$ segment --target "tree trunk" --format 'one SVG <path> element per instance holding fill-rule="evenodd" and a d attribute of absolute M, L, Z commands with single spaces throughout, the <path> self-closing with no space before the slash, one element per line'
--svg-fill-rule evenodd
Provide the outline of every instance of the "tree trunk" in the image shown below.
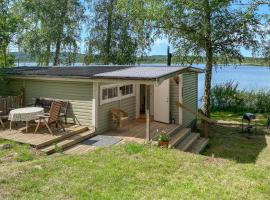
<path fill-rule="evenodd" d="M 45 66 L 49 66 L 50 59 L 51 53 L 51 41 L 49 41 L 47 45 L 46 54 L 45 62 Z"/>
<path fill-rule="evenodd" d="M 56 47 L 54 61 L 53 66 L 56 66 L 60 64 L 60 53 L 61 43 L 61 39 L 62 38 L 58 37 L 56 43 Z"/>
<path fill-rule="evenodd" d="M 67 14 L 67 6 L 68 2 L 67 0 L 62 2 L 64 3 L 62 10 L 61 9 L 60 22 L 58 25 L 59 26 L 58 35 L 56 41 L 56 47 L 54 61 L 53 65 L 55 66 L 60 64 L 60 60 L 61 48 L 62 41 L 64 34 L 64 30 L 65 18 Z"/>
<path fill-rule="evenodd" d="M 203 101 L 202 110 L 205 116 L 210 117 L 211 97 L 211 89 L 212 73 L 213 63 L 212 65 L 213 59 L 212 60 L 213 56 L 212 48 L 208 48 L 206 51 L 206 59 L 205 76 L 204 90 Z"/>
<path fill-rule="evenodd" d="M 204 90 L 203 101 L 202 110 L 205 116 L 210 117 L 211 97 L 211 84 L 212 78 L 213 58 L 212 40 L 211 35 L 211 9 L 209 4 L 209 0 L 205 0 L 205 48 L 206 58 L 205 77 Z"/>
<path fill-rule="evenodd" d="M 5 47 L 4 46 L 3 51 L 4 63 L 4 67 L 7 67 L 7 51 Z"/>
<path fill-rule="evenodd" d="M 108 13 L 107 30 L 107 34 L 106 38 L 105 51 L 104 64 L 108 65 L 110 61 L 111 49 L 112 32 L 112 24 L 113 8 L 114 0 L 111 0 L 109 5 L 108 8 Z"/>

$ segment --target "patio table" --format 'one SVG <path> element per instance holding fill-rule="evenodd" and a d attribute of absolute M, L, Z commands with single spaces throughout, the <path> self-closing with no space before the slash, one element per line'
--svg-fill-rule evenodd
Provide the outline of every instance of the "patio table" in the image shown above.
<path fill-rule="evenodd" d="M 26 108 L 22 108 L 11 110 L 9 114 L 10 126 L 10 131 L 12 127 L 12 122 L 17 122 L 19 121 L 26 122 L 26 132 L 28 132 L 29 123 L 30 121 L 38 119 L 39 114 L 40 115 L 44 115 L 44 108 L 40 107 L 24 107 Z"/>

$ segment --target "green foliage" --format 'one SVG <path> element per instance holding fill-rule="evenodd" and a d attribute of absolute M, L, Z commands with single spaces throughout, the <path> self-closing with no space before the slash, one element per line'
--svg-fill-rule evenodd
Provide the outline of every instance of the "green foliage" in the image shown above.
<path fill-rule="evenodd" d="M 161 131 L 159 134 L 158 141 L 167 142 L 170 140 L 170 139 L 166 132 L 165 131 Z"/>
<path fill-rule="evenodd" d="M 1 54 L 0 55 L 0 68 L 3 67 L 10 67 L 14 66 L 15 60 L 15 56 L 10 54 L 5 55 Z"/>
<path fill-rule="evenodd" d="M 270 113 L 270 91 L 265 91 L 261 90 L 258 92 L 251 91 L 241 90 L 238 88 L 238 84 L 233 82 L 229 82 L 222 85 L 218 85 L 213 88 L 211 92 L 211 110 L 214 111 L 222 111 L 243 112 L 247 112 L 266 113 Z"/>
<path fill-rule="evenodd" d="M 132 64 L 136 62 L 138 56 L 142 56 L 149 47 L 151 42 L 150 38 L 151 32 L 151 28 L 147 28 L 143 22 L 136 20 L 137 15 L 134 15 L 134 10 L 130 9 L 129 1 L 124 2 L 112 0 L 99 0 L 89 3 L 93 8 L 92 10 L 93 16 L 91 15 L 89 27 L 88 49 L 85 61 L 89 64 L 89 58 L 91 58 L 95 55 L 98 55 L 99 59 L 99 63 L 110 64 Z"/>
<path fill-rule="evenodd" d="M 180 0 L 145 0 L 146 4 L 149 11 L 144 15 L 150 20 L 157 29 L 157 34 L 164 34 L 168 37 L 170 42 L 176 50 L 175 54 L 179 56 L 178 63 L 184 64 L 188 63 L 191 64 L 197 61 L 201 62 L 205 56 L 205 85 L 202 110 L 207 117 L 210 113 L 210 95 L 212 75 L 213 66 L 218 62 L 226 64 L 234 62 L 238 63 L 243 61 L 243 56 L 241 53 L 241 48 L 245 48 L 251 50 L 255 53 L 260 52 L 257 50 L 262 48 L 261 40 L 266 32 L 263 29 L 261 17 L 257 12 L 257 5 L 251 0 L 245 1 L 248 5 L 250 2 L 253 6 L 233 6 L 238 1 L 220 0 L 196 0 L 192 1 Z"/>
<path fill-rule="evenodd" d="M 24 30 L 19 38 L 19 44 L 23 51 L 30 54 L 40 65 L 48 65 L 51 60 L 55 66 L 61 64 L 59 63 L 69 64 L 74 62 L 78 48 L 77 44 L 80 40 L 81 23 L 84 18 L 84 8 L 79 0 L 42 0 L 44 1 L 36 0 L 31 1 L 22 1 L 22 3 L 17 5 L 20 8 L 21 18 L 24 18 L 25 24 Z"/>
<path fill-rule="evenodd" d="M 20 25 L 21 19 L 19 18 L 14 10 L 14 5 L 15 1 L 7 0 L 0 0 L 0 68 L 3 67 L 9 67 L 13 65 L 14 63 L 14 58 L 13 56 L 9 54 L 8 49 L 9 45 L 14 41 L 15 35 L 18 31 Z"/>

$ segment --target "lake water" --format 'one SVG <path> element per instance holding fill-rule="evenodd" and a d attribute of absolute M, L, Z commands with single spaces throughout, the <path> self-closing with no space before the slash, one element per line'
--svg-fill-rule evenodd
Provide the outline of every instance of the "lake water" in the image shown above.
<path fill-rule="evenodd" d="M 264 89 L 265 90 L 270 90 L 270 67 L 245 66 L 237 66 L 239 67 L 231 66 L 227 66 L 229 67 L 216 68 L 213 72 L 212 86 L 219 84 L 225 83 L 229 81 L 234 81 L 238 83 L 240 89 L 245 89 L 249 91 L 253 90 L 256 91 Z M 200 74 L 199 77 L 198 85 L 199 89 L 199 107 L 201 104 L 201 99 L 203 94 L 204 80 L 204 74 Z M 166 66 L 163 64 L 143 64 L 140 66 Z M 36 66 L 36 64 L 34 63 L 25 63 L 22 65 L 27 66 Z M 204 65 L 200 64 L 201 65 L 196 65 L 196 67 L 204 68 Z M 81 63 L 77 63 L 73 66 L 82 66 L 82 64 Z"/>
<path fill-rule="evenodd" d="M 253 91 L 264 90 L 270 90 L 270 67 L 242 66 L 236 67 L 231 66 L 227 67 L 219 68 L 215 70 L 214 69 L 212 83 L 213 86 L 219 84 L 225 83 L 229 81 L 234 81 L 238 83 L 240 89 L 244 89 L 250 91 L 255 90 Z M 200 74 L 199 77 L 198 85 L 199 89 L 199 105 L 201 105 L 201 99 L 203 94 L 204 80 L 204 74 Z"/>

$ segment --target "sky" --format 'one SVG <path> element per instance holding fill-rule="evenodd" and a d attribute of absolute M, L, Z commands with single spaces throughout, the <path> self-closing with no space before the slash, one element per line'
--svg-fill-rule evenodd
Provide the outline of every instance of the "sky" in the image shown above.
<path fill-rule="evenodd" d="M 151 45 L 151 49 L 148 53 L 148 55 L 167 55 L 167 48 L 169 45 L 168 38 L 167 40 L 164 36 L 163 38 L 156 38 L 152 46 Z M 82 42 L 80 42 L 80 49 L 81 53 L 84 53 L 86 48 L 85 43 L 86 42 L 84 42 L 87 36 L 87 34 L 86 27 L 83 27 L 82 34 Z M 258 13 L 261 14 L 265 14 L 270 12 L 270 7 L 266 5 L 262 6 L 260 6 Z M 243 48 L 242 47 L 241 51 L 244 56 L 252 56 L 251 53 Z M 12 45 L 11 47 L 11 51 L 18 51 L 17 47 Z M 173 52 L 173 47 L 171 47 L 171 51 Z"/>
<path fill-rule="evenodd" d="M 167 48 L 169 44 L 168 40 L 165 38 L 157 38 L 153 44 L 149 53 L 149 55 L 167 55 Z M 259 14 L 266 14 L 270 12 L 270 8 L 268 6 L 264 5 L 265 6 L 260 6 L 259 10 L 258 11 Z M 251 52 L 243 48 L 242 47 L 241 51 L 244 56 L 250 57 L 252 56 Z"/>

